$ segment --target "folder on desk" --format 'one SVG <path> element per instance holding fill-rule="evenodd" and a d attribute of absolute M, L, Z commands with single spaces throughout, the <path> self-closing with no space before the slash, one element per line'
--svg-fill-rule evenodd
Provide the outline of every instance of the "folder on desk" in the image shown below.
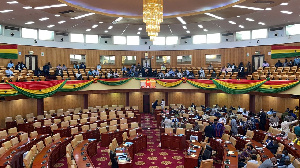
<path fill-rule="evenodd" d="M 124 158 L 122 156 L 127 157 L 123 155 L 126 155 L 123 153 L 116 153 L 116 156 L 121 156 L 120 158 Z"/>

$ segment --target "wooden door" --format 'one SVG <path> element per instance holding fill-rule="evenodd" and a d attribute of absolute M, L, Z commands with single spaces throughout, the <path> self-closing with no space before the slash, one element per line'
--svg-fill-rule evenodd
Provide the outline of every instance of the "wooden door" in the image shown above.
<path fill-rule="evenodd" d="M 143 112 L 146 113 L 150 113 L 150 110 L 153 110 L 151 108 L 153 107 L 150 107 L 150 95 L 143 95 Z"/>

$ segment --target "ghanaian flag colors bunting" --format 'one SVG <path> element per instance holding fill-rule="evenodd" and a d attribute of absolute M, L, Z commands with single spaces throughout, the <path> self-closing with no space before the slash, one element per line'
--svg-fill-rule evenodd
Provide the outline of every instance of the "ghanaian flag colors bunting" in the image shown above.
<path fill-rule="evenodd" d="M 18 59 L 18 46 L 16 45 L 0 45 L 0 58 L 7 59 Z"/>
<path fill-rule="evenodd" d="M 221 90 L 226 93 L 231 94 L 244 94 L 253 91 L 257 90 L 260 86 L 264 84 L 267 80 L 240 80 L 234 79 L 230 80 L 215 80 L 214 78 L 213 82 L 217 87 L 220 91 Z"/>
<path fill-rule="evenodd" d="M 271 58 L 273 59 L 284 58 L 300 56 L 300 46 L 272 46 L 271 49 Z"/>
<path fill-rule="evenodd" d="M 181 84 L 182 82 L 182 80 L 180 79 L 157 79 L 156 82 L 160 85 L 166 87 L 175 87 Z"/>

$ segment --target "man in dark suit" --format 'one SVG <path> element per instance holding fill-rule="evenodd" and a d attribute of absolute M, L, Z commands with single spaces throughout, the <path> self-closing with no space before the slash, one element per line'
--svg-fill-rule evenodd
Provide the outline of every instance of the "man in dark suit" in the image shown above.
<path fill-rule="evenodd" d="M 208 126 L 206 126 L 204 131 L 205 133 L 205 137 L 207 137 L 212 138 L 213 136 L 214 130 L 214 128 L 211 121 Z"/>
<path fill-rule="evenodd" d="M 112 163 L 112 166 L 110 167 L 114 168 L 118 168 L 118 164 L 116 156 L 116 153 L 115 152 L 111 150 L 110 153 L 110 159 Z"/>
<path fill-rule="evenodd" d="M 259 125 L 259 129 L 265 131 L 266 119 L 266 113 L 262 110 L 260 114 L 260 120 Z"/>

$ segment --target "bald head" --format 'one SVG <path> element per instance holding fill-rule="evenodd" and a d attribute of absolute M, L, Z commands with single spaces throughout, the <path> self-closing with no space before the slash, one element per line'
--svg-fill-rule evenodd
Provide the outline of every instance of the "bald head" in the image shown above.
<path fill-rule="evenodd" d="M 277 161 L 275 157 L 273 157 L 269 160 L 271 160 L 274 165 Z"/>

